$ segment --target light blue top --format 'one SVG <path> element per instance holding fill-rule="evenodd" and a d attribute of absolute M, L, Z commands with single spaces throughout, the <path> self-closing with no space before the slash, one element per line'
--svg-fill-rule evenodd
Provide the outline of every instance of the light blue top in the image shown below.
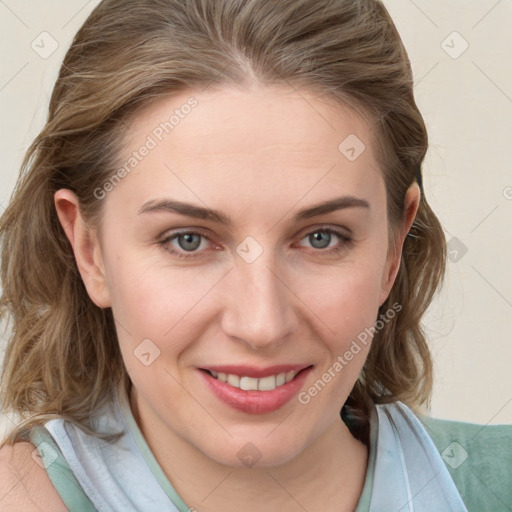
<path fill-rule="evenodd" d="M 94 430 L 104 433 L 124 432 L 118 441 L 110 443 L 85 433 L 71 423 L 61 419 L 49 420 L 44 427 L 33 428 L 30 439 L 38 448 L 50 478 L 69 510 L 84 512 L 94 511 L 109 512 L 130 511 L 189 512 L 190 510 L 177 493 L 159 465 L 146 442 L 132 414 L 127 391 L 123 385 L 114 396 L 114 400 L 105 404 L 93 418 Z M 389 511 L 416 512 L 467 512 L 466 507 L 438 449 L 422 423 L 406 406 L 399 402 L 394 404 L 376 405 L 372 411 L 370 425 L 370 439 L 368 469 L 362 493 L 355 512 L 378 512 Z"/>

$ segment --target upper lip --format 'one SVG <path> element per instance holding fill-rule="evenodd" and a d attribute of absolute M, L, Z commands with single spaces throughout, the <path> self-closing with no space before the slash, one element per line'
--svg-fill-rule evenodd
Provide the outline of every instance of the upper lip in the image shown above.
<path fill-rule="evenodd" d="M 244 376 L 255 378 L 261 378 L 282 373 L 286 373 L 290 371 L 295 371 L 296 373 L 312 365 L 308 364 L 281 364 L 263 368 L 246 365 L 218 365 L 203 367 L 201 369 L 218 372 L 218 373 L 233 374 L 241 377 Z"/>

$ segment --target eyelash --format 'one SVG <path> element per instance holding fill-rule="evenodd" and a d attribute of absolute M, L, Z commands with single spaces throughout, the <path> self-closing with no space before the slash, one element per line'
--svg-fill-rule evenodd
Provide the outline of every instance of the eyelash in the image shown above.
<path fill-rule="evenodd" d="M 342 242 L 341 246 L 334 247 L 327 250 L 312 248 L 316 252 L 325 253 L 331 255 L 335 255 L 348 248 L 353 244 L 354 240 L 342 232 L 330 227 L 322 227 L 314 230 L 306 234 L 301 240 L 315 233 L 335 234 Z M 211 241 L 207 235 L 199 231 L 181 231 L 166 237 L 160 241 L 158 243 L 164 251 L 182 259 L 191 259 L 200 257 L 200 253 L 198 252 L 183 253 L 169 248 L 169 242 L 182 235 L 197 235 L 207 239 L 207 240 Z"/>

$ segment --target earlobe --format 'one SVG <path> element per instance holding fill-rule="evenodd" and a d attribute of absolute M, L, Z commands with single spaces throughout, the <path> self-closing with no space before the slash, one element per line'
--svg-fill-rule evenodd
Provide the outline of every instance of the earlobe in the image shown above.
<path fill-rule="evenodd" d="M 106 283 L 104 266 L 101 248 L 96 231 L 86 224 L 81 214 L 79 201 L 76 195 L 69 189 L 59 189 L 54 196 L 54 202 L 58 217 L 64 231 L 71 245 L 80 274 L 91 300 L 99 307 L 103 308 L 110 307 L 110 298 Z"/>

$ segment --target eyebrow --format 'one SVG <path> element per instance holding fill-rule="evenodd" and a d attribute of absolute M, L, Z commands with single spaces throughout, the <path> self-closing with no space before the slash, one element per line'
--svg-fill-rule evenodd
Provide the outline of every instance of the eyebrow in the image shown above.
<path fill-rule="evenodd" d="M 233 226 L 233 221 L 223 213 L 217 210 L 204 207 L 200 207 L 189 203 L 166 199 L 154 199 L 145 202 L 139 210 L 138 214 L 157 212 L 164 212 L 177 213 L 186 216 L 218 223 L 227 226 Z M 293 218 L 294 222 L 305 220 L 313 217 L 349 208 L 360 207 L 370 209 L 370 205 L 367 200 L 351 196 L 344 196 L 322 202 L 318 204 L 299 211 Z"/>

